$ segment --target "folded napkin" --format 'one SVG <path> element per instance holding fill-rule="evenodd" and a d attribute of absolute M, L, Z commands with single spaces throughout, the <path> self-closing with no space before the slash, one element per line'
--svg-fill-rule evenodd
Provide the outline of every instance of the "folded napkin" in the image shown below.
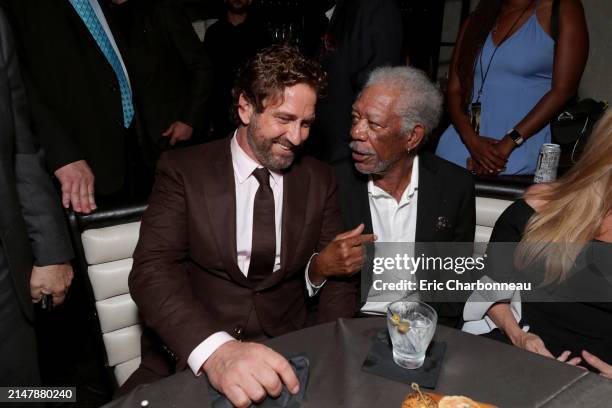
<path fill-rule="evenodd" d="M 268 397 L 259 404 L 252 404 L 251 407 L 272 408 L 299 408 L 304 398 L 309 375 L 309 359 L 304 355 L 299 355 L 288 359 L 295 372 L 300 384 L 300 389 L 297 395 L 291 394 L 284 386 L 281 395 L 276 398 Z M 212 403 L 212 408 L 233 408 L 232 403 L 222 394 L 215 389 L 208 382 L 208 390 Z"/>
<path fill-rule="evenodd" d="M 392 352 L 391 344 L 387 330 L 378 333 L 375 337 L 371 348 L 362 366 L 363 371 L 383 377 L 391 380 L 409 384 L 416 382 L 422 387 L 431 389 L 435 388 L 440 372 L 446 348 L 446 343 L 442 342 L 432 342 L 429 346 L 423 366 L 417 369 L 406 369 L 399 366 L 394 362 Z"/>

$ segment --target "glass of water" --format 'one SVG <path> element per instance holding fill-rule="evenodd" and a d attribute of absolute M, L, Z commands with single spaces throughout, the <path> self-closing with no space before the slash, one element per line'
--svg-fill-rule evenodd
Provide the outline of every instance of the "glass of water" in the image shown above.
<path fill-rule="evenodd" d="M 435 332 L 437 321 L 437 313 L 432 307 L 422 302 L 416 301 L 400 300 L 389 304 L 387 311 L 387 322 L 393 350 L 393 358 L 396 364 L 404 368 L 411 369 L 417 369 L 423 365 L 426 351 L 432 339 Z"/>

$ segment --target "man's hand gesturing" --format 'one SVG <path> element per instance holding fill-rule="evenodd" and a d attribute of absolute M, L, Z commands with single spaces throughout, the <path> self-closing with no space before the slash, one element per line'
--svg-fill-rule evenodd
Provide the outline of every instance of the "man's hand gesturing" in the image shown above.
<path fill-rule="evenodd" d="M 203 367 L 212 386 L 227 397 L 233 405 L 239 408 L 248 406 L 255 402 L 259 402 L 265 399 L 267 395 L 275 397 L 281 395 L 283 383 L 292 394 L 298 393 L 300 385 L 295 373 L 288 361 L 282 356 L 266 346 L 255 343 L 244 343 L 236 341 L 231 341 L 222 345 L 208 358 Z"/>
<path fill-rule="evenodd" d="M 373 234 L 362 234 L 365 224 L 361 224 L 354 229 L 343 233 L 336 236 L 332 242 L 315 257 L 310 267 L 309 274 L 310 281 L 316 285 L 320 285 L 323 281 L 329 277 L 335 276 L 339 277 L 348 276 L 360 271 L 365 261 L 365 248 L 363 244 L 374 241 L 378 238 Z"/>

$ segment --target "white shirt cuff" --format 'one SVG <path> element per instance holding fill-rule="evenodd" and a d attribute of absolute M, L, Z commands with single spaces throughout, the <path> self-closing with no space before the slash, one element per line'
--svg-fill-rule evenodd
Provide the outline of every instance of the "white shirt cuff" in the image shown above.
<path fill-rule="evenodd" d="M 196 347 L 190 354 L 188 358 L 187 363 L 194 374 L 199 377 L 202 373 L 202 366 L 211 355 L 222 345 L 235 339 L 226 332 L 220 331 L 222 332 L 217 332 L 211 335 Z"/>
<path fill-rule="evenodd" d="M 462 331 L 477 335 L 488 333 L 497 328 L 496 324 L 493 321 L 487 314 L 490 307 L 499 302 L 509 302 L 510 308 L 517 323 L 521 322 L 522 312 L 522 308 L 520 291 L 474 291 L 467 300 L 463 312 L 463 318 L 465 322 L 462 328 Z M 495 282 L 487 276 L 484 276 L 480 281 L 489 282 Z M 522 329 L 527 332 L 530 328 L 526 326 Z"/>
<path fill-rule="evenodd" d="M 309 271 L 310 265 L 314 257 L 318 255 L 318 253 L 314 253 L 310 258 L 305 269 L 305 281 L 306 287 L 308 294 L 309 297 L 314 297 L 323 286 L 327 280 L 323 281 L 319 286 L 315 285 L 310 281 L 309 276 Z"/>

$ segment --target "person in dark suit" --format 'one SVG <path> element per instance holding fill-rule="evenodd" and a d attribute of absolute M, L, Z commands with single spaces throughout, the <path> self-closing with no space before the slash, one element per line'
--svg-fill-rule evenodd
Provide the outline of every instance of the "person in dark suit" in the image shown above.
<path fill-rule="evenodd" d="M 41 151 L 32 134 L 29 114 L 11 32 L 2 7 L 0 7 L 0 195 L 0 288 L 0 386 L 29 386 L 40 385 L 35 337 L 33 325 L 34 313 L 33 302 L 39 302 L 45 294 L 51 295 L 55 305 L 62 303 L 72 279 L 72 268 L 68 262 L 73 256 L 72 250 L 60 205 L 50 179 L 44 168 Z"/>
<path fill-rule="evenodd" d="M 325 97 L 320 99 L 317 106 L 317 121 L 313 128 L 313 136 L 309 143 L 308 150 L 316 157 L 331 164 L 351 156 L 348 146 L 351 107 L 357 95 L 361 90 L 369 73 L 376 67 L 402 65 L 402 43 L 403 31 L 400 10 L 396 0 L 337 0 L 324 38 L 320 59 L 323 66 L 328 74 L 329 84 Z"/>
<path fill-rule="evenodd" d="M 140 168 L 137 160 L 140 144 L 137 138 L 131 80 L 123 51 L 124 46 L 113 25 L 106 17 L 106 5 L 96 0 L 58 0 L 41 2 L 37 0 L 2 0 L 6 5 L 13 25 L 26 87 L 32 108 L 35 133 L 44 149 L 47 167 L 61 183 L 63 204 L 66 208 L 71 204 L 75 211 L 87 213 L 96 208 L 96 195 L 108 196 L 120 193 L 130 193 L 129 188 L 137 185 L 130 176 L 135 167 Z"/>
<path fill-rule="evenodd" d="M 211 106 L 211 118 L 212 137 L 216 139 L 225 137 L 234 127 L 230 117 L 230 112 L 232 104 L 232 97 L 231 93 L 237 73 L 241 66 L 260 50 L 272 43 L 264 22 L 251 13 L 251 6 L 252 0 L 225 0 L 225 14 L 207 29 L 204 39 L 204 47 L 211 59 L 214 69 L 215 82 L 213 89 L 213 98 L 214 102 Z"/>
<path fill-rule="evenodd" d="M 318 64 L 303 57 L 295 47 L 272 46 L 257 54 L 242 70 L 234 89 L 236 112 L 241 124 L 232 137 L 195 147 L 164 153 L 159 161 L 155 186 L 143 219 L 129 284 L 131 294 L 147 327 L 142 338 L 142 364 L 120 391 L 119 396 L 139 383 L 151 381 L 188 367 L 197 375 L 205 371 L 212 385 L 238 406 L 246 406 L 269 395 L 278 396 L 284 383 L 290 392 L 296 393 L 300 386 L 287 360 L 263 345 L 249 342 L 283 334 L 303 327 L 306 319 L 306 299 L 315 294 L 329 276 L 351 274 L 360 269 L 363 255 L 357 245 L 374 237 L 362 234 L 360 228 L 340 234 L 341 226 L 333 169 L 309 157 L 296 157 L 296 153 L 307 137 L 314 118 L 314 107 L 325 76 Z"/>
<path fill-rule="evenodd" d="M 177 144 L 184 145 L 190 140 L 194 143 L 203 142 L 206 134 L 205 124 L 206 106 L 213 82 L 211 65 L 184 10 L 175 0 L 112 0 L 113 5 L 110 9 L 112 18 L 126 39 L 128 57 L 145 138 L 150 143 L 149 158 L 153 165 L 161 152 Z"/>
<path fill-rule="evenodd" d="M 363 224 L 365 234 L 375 234 L 379 242 L 400 242 L 417 243 L 414 253 L 420 242 L 473 242 L 475 230 L 475 196 L 473 180 L 467 171 L 419 149 L 430 131 L 437 126 L 442 107 L 442 97 L 438 90 L 421 71 L 407 67 L 387 67 L 374 70 L 352 108 L 351 144 L 352 158 L 335 165 L 344 227 L 351 228 Z M 365 303 L 358 303 L 360 280 L 360 275 L 328 281 L 321 293 L 322 313 L 327 321 L 340 317 L 351 317 L 359 310 L 364 313 L 386 313 L 387 292 L 377 298 L 375 292 L 369 292 Z M 435 304 L 441 323 L 456 325 L 461 309 L 460 305 L 440 302 Z M 335 307 L 330 311 L 324 308 L 330 304 Z M 369 286 L 360 290 L 368 291 Z"/>

